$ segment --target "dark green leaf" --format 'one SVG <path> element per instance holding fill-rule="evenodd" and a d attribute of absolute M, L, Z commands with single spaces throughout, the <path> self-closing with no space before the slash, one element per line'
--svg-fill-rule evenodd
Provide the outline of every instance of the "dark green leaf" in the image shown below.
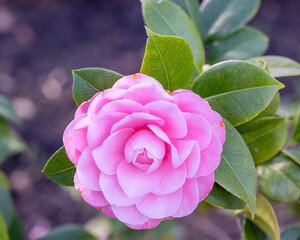
<path fill-rule="evenodd" d="M 207 1 L 203 1 L 200 7 L 202 14 L 204 22 L 206 36 L 207 42 L 211 42 L 215 40 L 223 38 L 230 35 L 243 26 L 250 20 L 254 17 L 260 5 L 260 0 L 211 0 Z"/>
<path fill-rule="evenodd" d="M 9 240 L 9 238 L 7 230 L 6 224 L 2 215 L 0 211 L 0 240 Z"/>
<path fill-rule="evenodd" d="M 253 157 L 255 163 L 258 164 L 262 163 L 268 160 L 277 154 L 285 144 L 287 136 L 286 130 L 285 119 L 284 117 L 259 117 L 261 118 L 256 118 L 237 127 L 237 129 L 245 141 Z"/>
<path fill-rule="evenodd" d="M 6 226 L 10 226 L 11 223 L 13 218 L 14 212 L 13 206 L 12 204 L 12 200 L 10 196 L 6 190 L 4 189 L 2 185 L 0 185 L 0 212 L 2 215 L 5 222 Z"/>
<path fill-rule="evenodd" d="M 96 240 L 96 237 L 95 237 L 82 228 L 81 226 L 77 225 L 65 225 L 67 226 L 58 227 L 53 230 L 48 234 L 45 236 L 38 239 L 39 240 L 85 240 Z"/>
<path fill-rule="evenodd" d="M 13 108 L 11 103 L 4 95 L 0 94 L 0 117 L 2 117 L 7 120 L 17 123 L 20 123 L 20 120 L 18 116 Z"/>
<path fill-rule="evenodd" d="M 283 149 L 282 152 L 293 160 L 296 164 L 300 165 L 300 146 L 297 147 L 288 149 Z"/>
<path fill-rule="evenodd" d="M 16 215 L 14 215 L 12 222 L 8 230 L 9 232 L 9 236 L 11 240 L 23 240 L 25 239 L 21 222 L 18 216 Z"/>
<path fill-rule="evenodd" d="M 262 69 L 254 65 L 244 61 L 237 61 L 233 60 L 220 63 L 211 67 L 200 75 L 193 83 L 192 90 L 207 100 L 213 109 L 219 113 L 231 123 L 235 126 L 239 125 L 250 120 L 267 108 L 277 91 L 284 86 L 272 77 Z"/>
<path fill-rule="evenodd" d="M 10 185 L 9 181 L 3 171 L 0 170 L 0 185 L 2 185 L 2 186 L 5 190 L 9 191 L 10 187 Z"/>
<path fill-rule="evenodd" d="M 191 50 L 189 46 L 185 40 L 181 38 L 172 36 L 164 36 L 158 35 L 154 33 L 148 29 L 146 29 L 149 37 L 147 41 L 146 49 L 144 58 L 143 63 L 141 68 L 141 72 L 158 80 L 163 86 L 166 89 L 173 91 L 180 88 L 185 88 L 191 80 L 193 72 L 193 56 Z"/>
<path fill-rule="evenodd" d="M 292 226 L 288 227 L 281 232 L 281 240 L 299 240 L 300 238 L 300 227 L 299 225 L 297 226 Z"/>
<path fill-rule="evenodd" d="M 250 27 L 245 27 L 237 32 L 222 40 L 215 42 L 210 50 L 208 57 L 208 64 L 214 64 L 226 60 L 236 59 L 239 60 L 245 60 L 263 54 L 267 50 L 268 46 L 268 38 L 265 34 L 258 30 L 254 28 Z"/>
<path fill-rule="evenodd" d="M 263 231 L 254 223 L 247 217 L 246 216 L 243 220 L 243 232 L 244 240 L 269 240 L 269 239 L 266 233 Z"/>
<path fill-rule="evenodd" d="M 274 158 L 270 161 L 258 166 L 257 170 L 259 183 L 260 188 L 264 195 L 274 201 L 281 202 L 288 202 L 297 201 L 300 196 L 300 166 L 296 164 L 291 160 L 284 156 L 279 156 Z"/>
<path fill-rule="evenodd" d="M 236 210 L 237 209 L 241 209 L 245 208 L 245 202 L 233 195 L 229 192 L 220 186 L 219 184 L 215 183 L 213 189 L 205 199 L 205 201 L 215 206 L 227 209 L 232 209 Z"/>
<path fill-rule="evenodd" d="M 53 155 L 48 161 L 43 170 L 43 173 L 51 180 L 58 184 L 66 186 L 74 186 L 74 175 L 76 171 L 75 166 L 69 159 L 67 155 L 64 147 L 63 147 L 53 154 Z"/>
<path fill-rule="evenodd" d="M 297 62 L 293 60 L 286 57 L 278 56 L 259 56 L 261 57 L 257 57 L 249 59 L 250 62 L 259 66 L 262 67 L 262 64 L 256 60 L 260 60 L 266 62 L 268 69 L 268 70 L 272 76 L 278 78 L 278 77 L 299 76 L 300 74 L 300 64 Z"/>
<path fill-rule="evenodd" d="M 226 139 L 223 148 L 222 156 L 221 161 L 219 166 L 215 172 L 215 181 L 224 188 L 231 193 L 241 199 L 245 201 L 251 209 L 251 213 L 254 215 L 255 204 L 256 188 L 256 172 L 253 160 L 249 150 L 243 139 L 237 131 L 229 122 L 224 119 L 225 124 L 226 128 Z"/>
<path fill-rule="evenodd" d="M 293 135 L 293 140 L 297 142 L 300 142 L 300 105 L 299 105 L 297 113 L 295 119 L 296 120 L 295 123 L 295 127 Z"/>
<path fill-rule="evenodd" d="M 95 95 L 96 93 L 112 87 L 115 82 L 123 76 L 121 74 L 108 70 L 100 68 L 83 68 L 85 69 L 73 70 L 73 96 L 75 101 L 78 106 L 85 101 L 87 101 Z"/>
<path fill-rule="evenodd" d="M 147 26 L 153 31 L 158 34 L 165 35 L 177 36 L 185 39 L 190 46 L 193 54 L 194 60 L 194 65 L 196 70 L 200 73 L 205 60 L 203 47 L 201 39 L 196 27 L 184 10 L 174 3 L 166 0 L 162 0 L 158 2 L 155 0 L 141 0 L 142 4 L 143 14 L 144 20 Z"/>

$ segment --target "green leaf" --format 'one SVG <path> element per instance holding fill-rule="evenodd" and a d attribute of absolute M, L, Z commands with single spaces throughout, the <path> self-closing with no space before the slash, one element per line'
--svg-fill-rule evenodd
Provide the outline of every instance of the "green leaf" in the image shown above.
<path fill-rule="evenodd" d="M 185 10 L 188 14 L 195 24 L 201 37 L 203 41 L 205 37 L 204 35 L 204 31 L 203 20 L 201 14 L 199 10 L 199 1 L 197 0 L 171 0 L 174 2 Z"/>
<path fill-rule="evenodd" d="M 160 82 L 166 90 L 167 89 L 173 91 L 180 88 L 185 88 L 191 80 L 193 72 L 193 56 L 191 50 L 189 46 L 185 40 L 181 38 L 172 36 L 163 36 L 155 34 L 151 30 L 147 28 L 146 30 L 149 37 L 147 41 L 145 54 L 141 69 L 141 73 L 143 73 L 154 78 Z"/>
<path fill-rule="evenodd" d="M 274 240 L 280 240 L 280 235 L 278 222 L 274 211 L 271 205 L 266 198 L 259 194 L 256 197 L 256 203 L 255 216 L 253 220 L 252 221 L 265 232 Z M 248 208 L 245 209 L 238 212 L 239 213 L 243 212 L 250 217 L 250 212 Z"/>
<path fill-rule="evenodd" d="M 255 164 L 259 164 L 264 162 L 268 160 L 277 154 L 285 144 L 287 136 L 285 121 L 285 117 L 259 117 L 261 118 L 256 118 L 237 127 L 237 129 L 245 141 L 253 157 Z"/>
<path fill-rule="evenodd" d="M 247 217 L 246 216 L 243 220 L 243 234 L 244 240 L 269 240 L 269 239 L 266 233 L 263 231 L 254 223 Z"/>
<path fill-rule="evenodd" d="M 85 240 L 96 240 L 96 237 L 92 235 L 82 228 L 81 226 L 77 225 L 67 225 L 65 226 L 57 227 L 48 234 L 45 236 L 38 239 L 39 240 Z"/>
<path fill-rule="evenodd" d="M 176 4 L 172 2 L 166 0 L 162 0 L 158 2 L 155 0 L 141 0 L 144 20 L 147 26 L 153 31 L 158 34 L 165 35 L 177 36 L 185 39 L 190 46 L 193 54 L 194 60 L 194 66 L 198 73 L 200 73 L 205 60 L 204 52 L 202 42 L 195 25 L 183 9 Z"/>
<path fill-rule="evenodd" d="M 212 46 L 209 53 L 208 58 L 208 64 L 214 64 L 226 60 L 236 59 L 239 60 L 245 60 L 263 54 L 267 50 L 268 46 L 268 38 L 265 34 L 258 30 L 254 28 L 250 27 L 245 27 L 237 32 L 222 40 L 215 42 Z"/>
<path fill-rule="evenodd" d="M 298 110 L 296 116 L 295 127 L 292 139 L 297 142 L 299 142 L 300 140 L 300 106 L 299 104 Z"/>
<path fill-rule="evenodd" d="M 6 225 L 3 217 L 0 211 L 0 240 L 9 240 L 9 238 Z"/>
<path fill-rule="evenodd" d="M 237 209 L 241 209 L 245 208 L 245 202 L 233 195 L 229 192 L 220 186 L 219 184 L 215 183 L 213 188 L 209 194 L 205 199 L 205 201 L 215 206 L 227 209 L 232 209 L 236 210 Z"/>
<path fill-rule="evenodd" d="M 288 227 L 281 232 L 281 240 L 299 240 L 300 238 L 300 227 L 299 225 L 297 226 L 292 226 Z"/>
<path fill-rule="evenodd" d="M 5 222 L 6 226 L 10 226 L 11 223 L 13 218 L 14 213 L 14 209 L 12 204 L 12 200 L 10 196 L 6 190 L 4 189 L 2 185 L 0 185 L 0 212 L 2 215 Z"/>
<path fill-rule="evenodd" d="M 2 186 L 5 190 L 9 191 L 10 187 L 10 185 L 9 181 L 3 171 L 0 170 L 0 185 L 2 185 Z"/>
<path fill-rule="evenodd" d="M 217 64 L 211 67 L 200 75 L 193 83 L 192 90 L 207 100 L 212 108 L 219 113 L 231 123 L 235 126 L 239 125 L 250 120 L 267 108 L 276 92 L 284 86 L 272 77 L 262 69 L 250 63 L 243 61 L 237 61 L 233 60 Z"/>
<path fill-rule="evenodd" d="M 267 108 L 257 116 L 256 117 L 256 118 L 263 117 L 272 116 L 276 115 L 278 109 L 280 105 L 280 95 L 278 91 L 274 96 Z"/>
<path fill-rule="evenodd" d="M 280 155 L 280 156 L 274 158 L 270 161 L 258 166 L 257 169 L 259 184 L 261 191 L 265 195 L 270 199 L 274 201 L 281 202 L 290 202 L 297 201 L 300 196 L 300 166 L 296 164 L 285 156 Z"/>
<path fill-rule="evenodd" d="M 297 62 L 293 60 L 286 57 L 279 56 L 275 56 L 269 55 L 271 56 L 261 56 L 249 59 L 248 61 L 261 67 L 262 67 L 262 64 L 256 60 L 260 60 L 266 62 L 267 66 L 268 66 L 268 70 L 272 76 L 276 78 L 281 77 L 295 76 L 299 76 L 300 74 L 300 64 Z"/>
<path fill-rule="evenodd" d="M 300 166 L 300 146 L 297 147 L 288 149 L 282 149 L 282 152 L 295 162 L 297 164 Z"/>
<path fill-rule="evenodd" d="M 260 0 L 210 0 L 208 1 L 203 1 L 200 8 L 204 22 L 205 29 L 205 33 L 207 42 L 212 42 L 215 40 L 221 39 L 233 33 L 239 29 L 243 26 L 254 17 L 259 8 L 260 4 Z"/>
<path fill-rule="evenodd" d="M 17 123 L 20 123 L 20 120 L 18 116 L 13 108 L 13 107 L 10 101 L 4 95 L 0 94 L 0 117 L 2 117 L 7 120 L 10 121 Z"/>
<path fill-rule="evenodd" d="M 74 175 L 76 171 L 75 166 L 69 159 L 67 155 L 64 147 L 61 147 L 58 151 L 53 154 L 52 156 L 48 161 L 43 170 L 43 173 L 51 180 L 58 184 L 66 186 L 74 186 Z"/>
<path fill-rule="evenodd" d="M 25 239 L 23 230 L 21 222 L 18 216 L 16 215 L 14 215 L 12 222 L 8 230 L 10 239 L 13 240 L 23 240 Z"/>
<path fill-rule="evenodd" d="M 245 201 L 251 209 L 251 213 L 254 215 L 255 204 L 256 188 L 256 172 L 253 160 L 249 150 L 243 139 L 234 127 L 227 121 L 223 119 L 225 124 L 226 130 L 226 139 L 223 148 L 222 156 L 220 164 L 215 172 L 215 180 L 218 184 L 231 193 L 241 199 Z"/>
<path fill-rule="evenodd" d="M 73 96 L 75 101 L 78 106 L 85 101 L 87 101 L 91 98 L 98 92 L 104 91 L 104 90 L 112 87 L 115 82 L 124 75 L 108 70 L 100 68 L 83 68 L 85 69 L 74 70 L 72 71 L 73 75 Z"/>

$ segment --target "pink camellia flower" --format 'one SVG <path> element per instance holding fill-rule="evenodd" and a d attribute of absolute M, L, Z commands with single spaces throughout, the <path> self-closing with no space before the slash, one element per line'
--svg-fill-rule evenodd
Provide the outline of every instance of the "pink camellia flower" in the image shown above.
<path fill-rule="evenodd" d="M 225 138 L 225 129 L 222 119 L 219 114 L 212 110 L 207 102 L 191 91 L 179 89 L 171 93 L 163 89 L 162 85 L 153 78 L 142 74 L 136 74 L 122 78 L 115 83 L 113 87 L 97 94 L 78 108 L 74 119 L 65 130 L 63 138 L 65 148 L 68 156 L 77 168 L 74 180 L 75 186 L 87 203 L 100 210 L 108 216 L 113 218 L 117 218 L 128 226 L 136 229 L 153 228 L 165 219 L 181 217 L 191 214 L 197 206 L 210 192 L 214 183 L 214 171 L 220 163 L 222 148 Z"/>

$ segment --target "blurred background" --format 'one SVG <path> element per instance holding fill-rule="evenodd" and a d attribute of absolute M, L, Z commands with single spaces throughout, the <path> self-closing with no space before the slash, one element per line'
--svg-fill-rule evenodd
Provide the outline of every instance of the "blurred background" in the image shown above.
<path fill-rule="evenodd" d="M 30 147 L 27 153 L 10 159 L 3 165 L 4 172 L 8 174 L 12 187 L 12 193 L 16 208 L 22 220 L 26 235 L 29 240 L 35 239 L 57 226 L 70 223 L 87 224 L 88 228 L 105 236 L 111 235 L 113 239 L 223 239 L 239 239 L 240 227 L 232 212 L 214 208 L 202 202 L 194 214 L 179 220 L 166 221 L 155 230 L 143 231 L 130 231 L 123 224 L 105 217 L 84 203 L 78 193 L 71 188 L 62 188 L 44 177 L 41 171 L 47 160 L 62 144 L 62 134 L 68 123 L 72 120 L 76 107 L 72 97 L 72 77 L 71 70 L 86 67 L 101 67 L 113 70 L 126 75 L 138 72 L 142 61 L 146 38 L 139 0 L 38 0 L 0 0 L 0 93 L 7 95 L 12 101 L 17 112 L 24 122 L 21 126 L 14 126 Z M 267 54 L 286 56 L 300 62 L 300 0 L 262 0 L 262 6 L 256 17 L 250 23 L 270 36 L 270 47 Z M 289 206 L 287 211 L 279 204 L 275 205 L 281 227 L 294 223 L 300 211 L 300 206 Z M 296 96 L 299 79 L 294 77 L 282 82 L 287 86 L 282 92 L 286 97 Z"/>

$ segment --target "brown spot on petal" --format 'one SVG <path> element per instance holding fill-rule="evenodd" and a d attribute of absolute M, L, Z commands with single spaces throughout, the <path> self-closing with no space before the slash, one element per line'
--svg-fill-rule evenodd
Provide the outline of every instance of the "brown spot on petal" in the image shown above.
<path fill-rule="evenodd" d="M 138 77 L 138 73 L 136 73 L 131 76 L 135 79 L 139 78 Z"/>
<path fill-rule="evenodd" d="M 171 91 L 167 90 L 164 90 L 170 95 L 173 93 Z"/>
<path fill-rule="evenodd" d="M 220 123 L 220 126 L 223 128 L 225 128 L 225 125 L 222 120 Z"/>

